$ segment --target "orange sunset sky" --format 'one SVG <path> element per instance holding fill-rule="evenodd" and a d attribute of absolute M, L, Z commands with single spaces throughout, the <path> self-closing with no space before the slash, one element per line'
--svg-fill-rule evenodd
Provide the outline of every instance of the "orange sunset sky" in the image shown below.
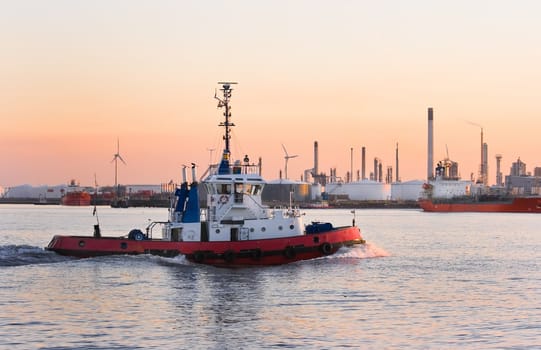
<path fill-rule="evenodd" d="M 220 123 L 223 117 L 213 98 L 218 81 L 237 81 L 232 100 L 233 156 L 241 158 L 247 153 L 253 161 L 262 156 L 264 178 L 276 179 L 284 165 L 283 143 L 291 155 L 299 155 L 288 162 L 288 178 L 299 180 L 304 170 L 313 167 L 313 142 L 319 141 L 319 171 L 336 168 L 338 176 L 345 177 L 350 168 L 350 148 L 354 148 L 354 173 L 360 168 L 360 148 L 366 146 L 368 172 L 372 168 L 374 156 L 393 168 L 396 142 L 400 149 L 400 176 L 403 181 L 427 177 L 427 107 L 434 107 L 435 161 L 448 156 L 458 162 L 463 179 L 478 173 L 480 158 L 480 125 L 489 148 L 489 183 L 495 183 L 495 154 L 502 154 L 502 172 L 506 174 L 519 156 L 527 165 L 528 172 L 541 165 L 541 1 L 234 1 L 122 1 L 23 0 L 0 2 L 0 186 L 63 184 L 73 178 L 85 185 L 94 185 L 94 173 L 100 186 L 113 184 L 116 143 L 120 139 L 120 153 L 127 165 L 119 165 L 119 181 L 128 184 L 157 184 L 179 179 L 182 164 L 198 163 L 201 175 L 211 160 L 215 163 L 222 148 Z"/>

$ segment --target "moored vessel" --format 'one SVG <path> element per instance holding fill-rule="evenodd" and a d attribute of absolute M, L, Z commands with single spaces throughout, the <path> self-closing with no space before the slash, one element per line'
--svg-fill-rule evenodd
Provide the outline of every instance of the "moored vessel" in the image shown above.
<path fill-rule="evenodd" d="M 219 125 L 223 127 L 225 144 L 220 163 L 209 167 L 201 184 L 197 179 L 195 164 L 191 168 L 191 183 L 187 179 L 187 167 L 183 167 L 181 186 L 175 190 L 175 200 L 172 204 L 167 221 L 156 221 L 149 224 L 144 232 L 138 229 L 131 230 L 126 237 L 102 237 L 99 225 L 95 225 L 93 236 L 54 236 L 46 249 L 65 255 L 83 257 L 118 254 L 152 254 L 166 256 L 184 255 L 192 262 L 223 266 L 276 265 L 335 254 L 341 247 L 352 246 L 365 243 L 354 217 L 352 225 L 336 227 L 331 223 L 314 222 L 304 225 L 300 210 L 291 206 L 276 208 L 271 208 L 262 204 L 261 194 L 266 182 L 262 177 L 260 164 L 252 164 L 247 154 L 242 160 L 232 161 L 230 146 L 231 119 L 230 102 L 233 83 L 221 83 L 222 97 L 214 96 L 218 101 L 218 108 L 224 108 L 224 121 Z M 162 226 L 162 238 L 152 238 L 152 231 L 157 226 Z M 206 208 L 200 208 L 199 192 L 206 192 Z"/>
<path fill-rule="evenodd" d="M 420 207 L 425 211 L 430 212 L 498 212 L 521 213 L 541 213 L 541 197 L 505 197 L 503 198 L 494 198 L 485 200 L 481 199 L 468 198 L 462 199 L 437 200 L 429 199 L 420 199 L 419 202 Z"/>
<path fill-rule="evenodd" d="M 61 198 L 61 204 L 67 206 L 87 206 L 91 205 L 92 198 L 91 194 L 87 192 L 79 186 L 75 180 L 71 180 L 65 192 Z"/>
<path fill-rule="evenodd" d="M 436 169 L 436 175 L 434 179 L 429 181 L 423 185 L 423 190 L 422 197 L 418 201 L 420 208 L 427 212 L 498 212 L 521 213 L 541 213 L 541 197 L 537 196 L 522 196 L 509 194 L 502 188 L 491 188 L 472 181 L 462 180 L 455 175 L 450 175 L 446 161 L 439 163 Z"/>

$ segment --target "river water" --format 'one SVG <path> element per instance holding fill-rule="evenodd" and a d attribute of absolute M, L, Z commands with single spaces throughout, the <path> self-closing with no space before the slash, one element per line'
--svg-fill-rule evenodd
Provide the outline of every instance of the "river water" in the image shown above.
<path fill-rule="evenodd" d="M 77 259 L 62 257 L 43 249 L 54 234 L 91 234 L 96 220 L 91 207 L 0 205 L 0 349 L 269 349 L 273 348 L 304 349 L 541 349 L 541 214 L 424 213 L 418 210 L 356 210 L 356 221 L 368 243 L 365 247 L 343 248 L 334 256 L 280 266 L 236 269 L 217 268 L 189 263 L 183 257 L 123 256 Z M 117 209 L 97 207 L 103 235 L 123 236 L 132 228 L 144 228 L 149 220 L 165 220 L 168 210 L 159 208 L 139 208 Z M 354 216 L 350 210 L 305 210 L 305 220 L 331 221 L 337 225 L 349 224 Z"/>

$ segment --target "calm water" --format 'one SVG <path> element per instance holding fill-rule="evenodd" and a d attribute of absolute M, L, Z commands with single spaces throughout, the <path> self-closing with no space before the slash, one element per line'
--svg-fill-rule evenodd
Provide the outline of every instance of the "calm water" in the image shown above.
<path fill-rule="evenodd" d="M 53 206 L 0 205 L 0 349 L 247 349 L 270 348 L 333 349 L 532 349 L 541 347 L 541 214 L 434 214 L 411 210 L 357 210 L 356 220 L 369 244 L 365 247 L 344 249 L 335 256 L 276 267 L 236 269 L 222 269 L 192 264 L 179 257 L 172 259 L 147 256 L 120 256 L 78 260 L 59 256 L 42 250 L 54 234 L 91 234 L 95 218 L 90 207 L 76 208 Z M 103 234 L 124 236 L 132 227 L 144 228 L 149 219 L 164 220 L 168 212 L 164 209 L 148 208 L 113 209 L 99 206 L 98 212 Z M 353 217 L 349 210 L 306 210 L 306 221 L 317 220 L 348 224 Z"/>

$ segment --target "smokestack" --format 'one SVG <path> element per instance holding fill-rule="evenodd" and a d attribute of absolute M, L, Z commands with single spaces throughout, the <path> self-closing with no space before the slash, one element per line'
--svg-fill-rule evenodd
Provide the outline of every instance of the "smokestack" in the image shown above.
<path fill-rule="evenodd" d="M 386 183 L 391 183 L 393 182 L 392 173 L 392 166 L 387 166 L 386 182 L 385 180 Z"/>
<path fill-rule="evenodd" d="M 394 181 L 399 182 L 400 182 L 399 173 L 399 159 L 398 146 L 398 142 L 396 145 L 396 180 Z"/>
<path fill-rule="evenodd" d="M 433 153 L 433 108 L 429 106 L 428 111 L 428 144 L 427 175 L 427 179 L 429 180 L 433 178 L 434 178 Z"/>
<path fill-rule="evenodd" d="M 484 185 L 488 185 L 488 147 L 487 143 L 483 143 L 482 147 L 483 155 L 483 160 L 482 164 L 483 172 L 483 176 L 482 180 Z"/>
<path fill-rule="evenodd" d="M 350 152 L 350 182 L 353 182 L 353 147 L 351 147 Z"/>
<path fill-rule="evenodd" d="M 365 180 L 366 178 L 366 162 L 365 164 L 366 156 L 365 148 L 363 145 L 362 150 L 362 176 L 361 180 Z"/>
<path fill-rule="evenodd" d="M 378 159 L 376 158 L 374 158 L 374 169 L 373 180 L 377 182 L 378 180 Z"/>
<path fill-rule="evenodd" d="M 503 178 L 501 171 L 501 162 L 502 156 L 501 154 L 497 154 L 496 157 L 496 185 L 498 186 L 502 186 L 503 184 L 502 178 Z"/>
<path fill-rule="evenodd" d="M 314 166 L 313 173 L 314 179 L 318 174 L 318 143 L 316 140 L 314 143 Z"/>

